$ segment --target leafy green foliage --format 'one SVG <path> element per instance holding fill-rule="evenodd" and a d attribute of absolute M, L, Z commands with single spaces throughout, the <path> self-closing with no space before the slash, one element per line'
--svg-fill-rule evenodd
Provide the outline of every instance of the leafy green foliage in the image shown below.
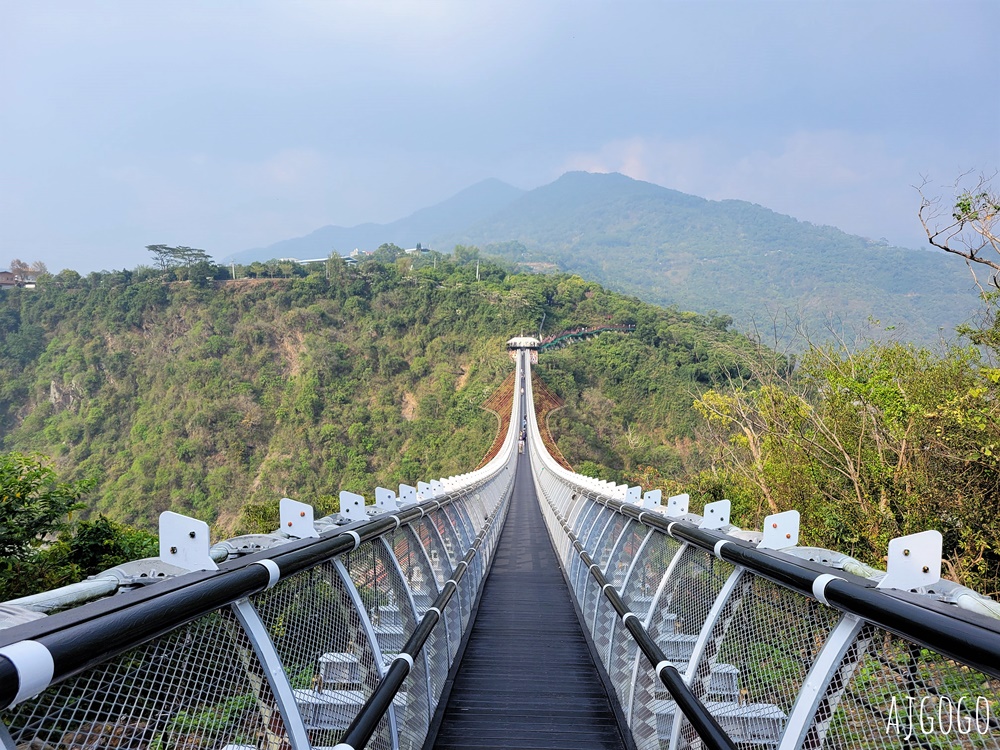
<path fill-rule="evenodd" d="M 591 460 L 616 471 L 643 461 L 669 463 L 674 451 L 656 441 L 690 434 L 694 421 L 686 388 L 702 388 L 733 365 L 714 342 L 739 340 L 720 319 L 657 310 L 574 277 L 520 274 L 481 258 L 478 249 L 464 246 L 452 257 L 433 252 L 402 256 L 386 245 L 386 262 L 372 258 L 352 267 L 337 258 L 309 269 L 292 268 L 287 277 L 214 282 L 202 288 L 186 282 L 167 282 L 152 268 L 80 276 L 65 274 L 30 293 L 16 290 L 0 298 L 4 335 L 31 339 L 33 355 L 0 360 L 0 419 L 5 449 L 46 452 L 71 479 L 100 475 L 85 515 L 151 529 L 160 511 L 173 510 L 216 522 L 218 534 L 275 529 L 277 499 L 286 496 L 310 502 L 322 513 L 334 510 L 340 489 L 370 495 L 375 488 L 458 473 L 478 464 L 494 437 L 496 419 L 480 407 L 512 367 L 503 343 L 517 332 L 536 330 L 542 318 L 554 329 L 609 322 L 638 324 L 635 335 L 612 334 L 590 344 L 554 353 L 550 373 L 575 400 L 570 408 L 582 412 L 591 393 L 606 386 L 619 404 L 612 425 L 587 415 L 564 438 L 573 461 Z M 601 437 L 623 426 L 662 416 L 666 423 L 636 449 L 619 440 L 609 453 L 599 447 Z M 638 402 L 656 391 L 655 406 L 644 411 Z M 656 371 L 667 363 L 670 377 Z"/>
<path fill-rule="evenodd" d="M 707 422 L 726 491 L 739 500 L 741 522 L 758 526 L 765 514 L 794 508 L 803 513 L 803 531 L 806 542 L 848 552 L 868 563 L 879 564 L 891 538 L 935 527 L 943 533 L 952 577 L 980 590 L 995 591 L 1000 587 L 1000 556 L 994 543 L 1000 532 L 994 499 L 1000 482 L 1000 406 L 996 397 L 1000 371 L 984 364 L 977 349 L 953 347 L 940 354 L 911 345 L 870 343 L 854 351 L 830 347 L 812 347 L 794 373 L 779 373 L 767 366 L 755 369 L 756 380 L 706 392 L 695 404 Z"/>
<path fill-rule="evenodd" d="M 158 539 L 156 535 L 118 523 L 100 515 L 95 520 L 79 522 L 75 534 L 62 540 L 68 545 L 74 563 L 83 575 L 93 575 L 125 562 L 159 555 Z"/>
<path fill-rule="evenodd" d="M 80 523 L 74 532 L 71 526 L 71 514 L 86 507 L 81 500 L 95 485 L 95 480 L 89 478 L 68 482 L 59 482 L 55 472 L 41 457 L 12 452 L 0 454 L 0 602 L 73 582 L 126 561 L 157 554 L 156 536 L 100 517 L 93 521 Z"/>
<path fill-rule="evenodd" d="M 5 558 L 23 554 L 32 548 L 40 545 L 45 537 L 66 528 L 70 512 L 85 507 L 79 500 L 95 485 L 93 480 L 85 479 L 74 482 L 58 482 L 54 470 L 43 463 L 41 457 L 12 452 L 0 455 L 0 557 Z"/>

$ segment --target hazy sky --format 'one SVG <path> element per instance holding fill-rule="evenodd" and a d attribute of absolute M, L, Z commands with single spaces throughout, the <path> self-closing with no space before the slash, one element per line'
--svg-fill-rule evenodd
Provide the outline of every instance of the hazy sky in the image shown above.
<path fill-rule="evenodd" d="M 880 2 L 637 2 L 513 0 L 287 2 L 167 2 L 0 0 L 0 268 L 15 257 L 83 271 L 128 267 L 151 261 L 144 245 L 158 243 L 195 245 L 217 257 L 310 232 L 323 225 L 395 220 L 489 176 L 529 189 L 551 181 L 567 170 L 614 171 L 708 198 L 743 198 L 798 218 L 913 247 L 922 245 L 913 187 L 926 173 L 945 191 L 959 173 L 1000 169 L 1000 95 L 997 90 L 1000 1 Z"/>

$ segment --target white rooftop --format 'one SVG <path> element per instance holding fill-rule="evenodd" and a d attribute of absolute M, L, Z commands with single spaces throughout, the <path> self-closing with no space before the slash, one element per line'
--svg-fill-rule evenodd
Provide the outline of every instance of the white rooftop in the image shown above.
<path fill-rule="evenodd" d="M 511 338 L 507 343 L 508 348 L 537 348 L 541 345 L 539 339 L 532 337 L 521 336 L 523 337 L 517 337 Z"/>

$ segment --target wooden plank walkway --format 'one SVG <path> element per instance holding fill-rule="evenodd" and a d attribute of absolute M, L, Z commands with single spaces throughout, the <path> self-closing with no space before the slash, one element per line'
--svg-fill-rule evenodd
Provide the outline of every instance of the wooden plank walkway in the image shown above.
<path fill-rule="evenodd" d="M 525 454 L 519 460 L 512 503 L 461 664 L 458 669 L 434 746 L 442 750 L 462 748 L 605 750 L 625 748 L 617 722 L 587 644 L 542 519 Z"/>

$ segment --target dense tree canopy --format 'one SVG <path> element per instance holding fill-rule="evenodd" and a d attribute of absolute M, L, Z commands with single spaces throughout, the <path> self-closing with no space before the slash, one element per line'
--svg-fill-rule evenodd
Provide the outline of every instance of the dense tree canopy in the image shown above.
<path fill-rule="evenodd" d="M 155 555 L 157 551 L 156 537 L 151 534 L 127 527 L 103 517 L 75 524 L 72 515 L 86 507 L 83 500 L 96 484 L 94 480 L 59 481 L 55 471 L 42 456 L 9 452 L 0 454 L 0 602 L 74 582 L 126 561 Z"/>
<path fill-rule="evenodd" d="M 803 512 L 803 536 L 808 542 L 852 553 L 866 562 L 880 564 L 890 538 L 935 527 L 944 534 L 946 567 L 951 577 L 985 592 L 1000 592 L 1000 507 L 1000 323 L 997 292 L 984 292 L 981 319 L 959 328 L 972 346 L 953 343 L 934 349 L 897 342 L 860 341 L 857 345 L 809 345 L 794 370 L 783 366 L 763 347 L 742 375 L 697 397 L 695 405 L 706 422 L 705 443 L 714 447 L 714 465 L 708 482 L 703 471 L 700 483 L 713 485 L 736 501 L 735 517 L 756 526 L 767 513 L 795 508 Z M 959 187 L 953 208 L 944 216 L 938 200 L 921 195 L 920 216 L 931 244 L 990 268 L 1000 268 L 989 252 L 998 250 L 995 228 L 1000 203 L 982 179 L 971 188 Z"/>
<path fill-rule="evenodd" d="M 84 507 L 80 500 L 94 485 L 93 479 L 74 482 L 58 482 L 54 470 L 43 462 L 40 457 L 13 452 L 0 454 L 0 557 L 10 557 L 22 554 L 31 548 L 40 545 L 45 538 L 65 528 L 70 512 Z"/>
<path fill-rule="evenodd" d="M 352 267 L 337 259 L 307 268 L 294 264 L 275 277 L 217 280 L 201 286 L 145 268 L 79 276 L 67 274 L 31 293 L 16 291 L 0 299 L 0 420 L 6 449 L 45 452 L 71 479 L 100 475 L 88 512 L 151 528 L 159 512 L 170 509 L 217 522 L 219 534 L 257 526 L 252 506 L 271 512 L 282 495 L 307 500 L 328 513 L 342 488 L 370 495 L 374 487 L 457 473 L 476 465 L 492 441 L 496 418 L 479 407 L 512 367 L 503 346 L 509 335 L 536 329 L 543 318 L 553 329 L 608 322 L 641 323 L 634 338 L 612 333 L 589 348 L 552 355 L 574 363 L 570 381 L 552 368 L 552 378 L 586 399 L 606 380 L 620 389 L 623 417 L 636 435 L 643 415 L 668 415 L 667 424 L 648 428 L 661 437 L 604 448 L 591 441 L 565 438 L 580 448 L 573 461 L 592 460 L 610 472 L 670 454 L 673 448 L 653 450 L 654 441 L 691 433 L 694 422 L 689 391 L 702 389 L 734 366 L 719 344 L 735 347 L 739 339 L 716 320 L 653 308 L 574 277 L 519 274 L 479 257 L 477 248 L 464 248 L 452 258 L 438 253 L 403 255 L 390 262 L 371 257 Z M 639 410 L 639 372 L 647 372 L 645 390 L 659 393 L 646 413 Z"/>
<path fill-rule="evenodd" d="M 149 268 L 82 276 L 64 272 L 33 292 L 13 290 L 0 299 L 0 421 L 6 450 L 43 452 L 72 483 L 99 474 L 75 548 L 66 540 L 50 547 L 82 572 L 142 547 L 122 522 L 151 528 L 158 513 L 169 508 L 215 522 L 217 534 L 273 529 L 278 497 L 296 497 L 331 513 L 341 488 L 371 495 L 373 488 L 461 472 L 478 463 L 493 437 L 496 418 L 479 408 L 511 368 L 502 343 L 512 334 L 611 324 L 633 324 L 634 334 L 606 332 L 587 342 L 542 355 L 539 372 L 566 404 L 548 418 L 561 452 L 582 471 L 608 479 L 692 494 L 695 502 L 730 497 L 737 524 L 755 528 L 767 513 L 794 507 L 804 514 L 804 539 L 879 564 L 890 537 L 935 526 L 944 532 L 952 575 L 987 591 L 1000 588 L 997 515 L 999 435 L 996 300 L 987 299 L 985 323 L 966 329 L 975 346 L 934 350 L 897 343 L 867 343 L 851 348 L 814 345 L 795 361 L 730 331 L 731 318 L 656 308 L 570 275 L 527 275 L 482 258 L 477 248 L 407 255 L 387 245 L 354 267 L 337 258 L 313 267 L 269 265 L 274 276 L 191 282 Z"/>

